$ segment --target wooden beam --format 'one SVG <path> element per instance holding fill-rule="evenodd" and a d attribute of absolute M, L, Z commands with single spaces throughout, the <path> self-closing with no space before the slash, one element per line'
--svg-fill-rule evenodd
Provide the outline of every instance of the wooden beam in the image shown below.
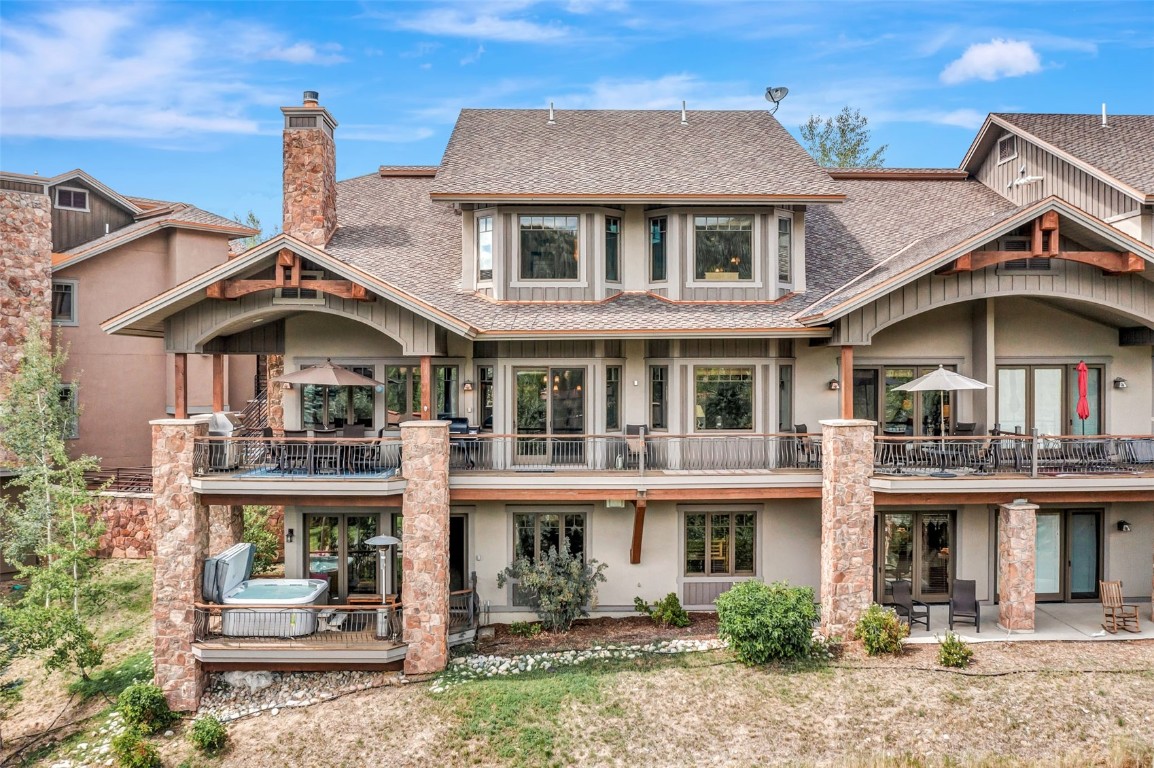
<path fill-rule="evenodd" d="M 1043 254 L 1043 234 L 1041 217 L 1034 218 L 1031 241 L 1031 253 L 1035 256 L 1039 256 Z"/>
<path fill-rule="evenodd" d="M 744 501 L 776 499 L 803 499 L 807 498 L 820 499 L 822 494 L 821 486 L 807 487 L 775 487 L 720 487 L 681 489 L 649 489 L 646 494 L 647 501 L 689 501 L 712 500 L 740 500 Z"/>
<path fill-rule="evenodd" d="M 1043 231 L 1052 232 L 1057 232 L 1059 225 L 1059 217 L 1057 211 L 1048 211 L 1040 217 L 1040 226 Z"/>
<path fill-rule="evenodd" d="M 1031 503 L 1073 503 L 1154 501 L 1154 489 L 1127 491 L 1095 491 L 1090 489 L 1082 491 L 1013 492 L 927 493 L 909 493 L 875 492 L 875 504 L 889 506 L 989 504 L 1004 504 L 1025 496 Z"/>
<path fill-rule="evenodd" d="M 420 398 L 421 412 L 421 419 L 426 420 L 434 418 L 435 414 L 432 413 L 433 369 L 431 356 L 426 355 L 421 357 L 420 365 L 421 385 Z"/>
<path fill-rule="evenodd" d="M 222 281 L 206 287 L 206 298 L 233 300 L 253 293 L 287 287 L 294 287 L 282 279 L 239 279 Z M 367 290 L 363 285 L 346 280 L 307 280 L 295 287 L 313 290 L 346 299 L 363 301 L 370 300 Z M 278 267 L 278 278 L 283 277 Z"/>
<path fill-rule="evenodd" d="M 1081 263 L 1100 268 L 1110 274 L 1121 274 L 1144 271 L 1145 267 L 1144 260 L 1135 254 L 1107 251 L 1059 251 L 1055 253 L 1044 252 L 1036 254 L 1012 251 L 974 251 L 957 259 L 949 265 L 938 270 L 936 274 L 945 275 L 975 271 L 1017 259 L 1028 258 L 1051 258 Z"/>
<path fill-rule="evenodd" d="M 1111 275 L 1118 275 L 1128 273 L 1139 273 L 1145 271 L 1145 261 L 1135 253 L 1128 252 L 1120 255 L 1123 257 L 1122 262 L 1122 269 L 1116 271 L 1114 270 L 1106 269 L 1106 274 Z"/>
<path fill-rule="evenodd" d="M 479 501 L 596 501 L 611 500 L 634 501 L 637 496 L 636 490 L 613 488 L 579 488 L 531 489 L 507 488 L 455 488 L 450 491 L 450 502 Z M 520 478 L 509 478 L 512 483 Z"/>
<path fill-rule="evenodd" d="M 853 372 L 854 348 L 850 345 L 842 345 L 840 349 L 840 419 L 853 419 Z"/>
<path fill-rule="evenodd" d="M 224 356 L 221 354 L 212 354 L 212 407 L 214 412 L 222 412 L 224 409 L 224 403 L 225 399 L 224 392 Z"/>
<path fill-rule="evenodd" d="M 353 495 L 342 495 L 338 492 L 323 496 L 250 494 L 238 493 L 216 494 L 209 492 L 199 492 L 201 503 L 213 505 L 256 505 L 273 506 L 350 507 L 376 507 L 400 509 L 404 498 L 399 490 L 396 494 L 371 496 Z"/>
<path fill-rule="evenodd" d="M 188 419 L 187 396 L 187 353 L 174 353 L 174 416 L 178 419 Z"/>
<path fill-rule="evenodd" d="M 635 503 L 635 507 L 632 540 L 630 552 L 630 564 L 641 564 L 641 556 L 644 522 L 647 503 L 645 499 L 638 499 Z"/>

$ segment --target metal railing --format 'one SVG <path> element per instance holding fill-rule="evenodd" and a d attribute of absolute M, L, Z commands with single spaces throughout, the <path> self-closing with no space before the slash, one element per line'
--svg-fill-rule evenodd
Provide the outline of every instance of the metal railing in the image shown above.
<path fill-rule="evenodd" d="M 998 432 L 988 436 L 966 437 L 878 437 L 875 442 L 875 472 L 890 474 L 988 475 L 1003 474 L 1038 476 L 1068 474 L 1116 474 L 1154 471 L 1154 436 L 1055 436 Z"/>
<path fill-rule="evenodd" d="M 289 642 L 338 647 L 377 643 L 396 643 L 400 638 L 402 623 L 402 607 L 400 603 L 373 605 L 303 605 L 286 606 L 275 604 L 231 605 L 199 604 L 194 605 L 194 637 L 197 642 L 228 642 L 249 645 L 283 645 Z"/>
<path fill-rule="evenodd" d="M 250 474 L 255 477 L 288 478 L 308 478 L 342 476 L 387 477 L 399 471 L 401 454 L 401 439 L 396 437 L 368 438 L 197 437 L 194 444 L 194 473 L 199 476 L 218 474 Z"/>
<path fill-rule="evenodd" d="M 240 426 L 238 430 L 237 437 L 253 437 L 261 435 L 264 428 L 268 426 L 268 396 L 266 390 L 261 390 L 254 399 L 250 400 L 244 409 L 239 415 Z"/>
<path fill-rule="evenodd" d="M 637 435 L 482 435 L 453 436 L 450 440 L 450 469 L 455 472 L 492 471 L 519 472 L 589 471 L 603 473 L 619 472 L 640 475 L 653 471 L 695 472 L 710 471 L 762 471 L 784 469 L 821 469 L 821 445 L 820 434 L 695 435 L 643 434 Z"/>
<path fill-rule="evenodd" d="M 83 473 L 88 490 L 101 490 L 111 492 L 140 493 L 151 493 L 153 489 L 153 470 L 151 466 L 141 466 L 137 467 L 119 467 L 103 468 Z"/>
<path fill-rule="evenodd" d="M 454 633 L 477 628 L 479 624 L 480 614 L 480 602 L 476 591 L 477 579 L 476 573 L 472 572 L 470 576 L 470 588 L 450 592 L 449 599 L 449 632 Z"/>

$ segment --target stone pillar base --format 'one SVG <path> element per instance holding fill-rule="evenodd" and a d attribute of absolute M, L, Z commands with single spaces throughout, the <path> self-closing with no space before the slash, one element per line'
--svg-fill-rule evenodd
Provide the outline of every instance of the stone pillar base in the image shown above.
<path fill-rule="evenodd" d="M 1012 503 L 1001 505 L 998 530 L 999 576 L 998 582 L 999 610 L 998 626 L 1006 631 L 1020 633 L 1032 633 L 1035 628 L 1035 599 L 1036 513 L 1038 505 L 1019 500 Z"/>

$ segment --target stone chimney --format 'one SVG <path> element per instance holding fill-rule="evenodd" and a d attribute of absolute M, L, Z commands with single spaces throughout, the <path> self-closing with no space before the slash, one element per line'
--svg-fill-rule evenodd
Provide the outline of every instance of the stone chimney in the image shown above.
<path fill-rule="evenodd" d="M 12 379 L 23 357 L 23 348 L 33 319 L 38 321 L 46 342 L 51 337 L 52 267 L 52 243 L 51 200 L 47 194 L 0 189 L 0 306 L 0 402 L 6 396 Z M 0 469 L 12 465 L 12 457 L 0 448 Z"/>
<path fill-rule="evenodd" d="M 336 230 L 336 174 L 334 132 L 337 124 L 327 110 L 318 104 L 318 92 L 305 90 L 302 107 L 281 107 L 285 118 L 283 137 L 283 232 L 318 248 L 323 248 Z"/>

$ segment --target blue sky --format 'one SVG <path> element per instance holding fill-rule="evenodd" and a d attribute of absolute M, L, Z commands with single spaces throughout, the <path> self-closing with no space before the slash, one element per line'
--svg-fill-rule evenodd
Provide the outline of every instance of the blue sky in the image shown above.
<path fill-rule="evenodd" d="M 459 108 L 472 107 L 643 108 L 722 108 L 763 109 L 766 85 L 791 89 L 776 116 L 794 134 L 810 114 L 832 115 L 848 104 L 869 117 L 875 144 L 888 144 L 886 166 L 956 166 L 988 111 L 1073 112 L 1150 113 L 1154 102 L 1154 2 L 919 3 L 645 2 L 618 0 L 425 2 L 325 2 L 77 3 L 4 1 L 0 6 L 0 169 L 48 176 L 80 167 L 123 194 L 187 201 L 227 216 L 254 210 L 267 227 L 280 224 L 281 105 L 299 104 L 302 90 L 315 90 L 338 121 L 338 176 L 344 178 L 372 172 L 381 164 L 437 164 Z"/>

